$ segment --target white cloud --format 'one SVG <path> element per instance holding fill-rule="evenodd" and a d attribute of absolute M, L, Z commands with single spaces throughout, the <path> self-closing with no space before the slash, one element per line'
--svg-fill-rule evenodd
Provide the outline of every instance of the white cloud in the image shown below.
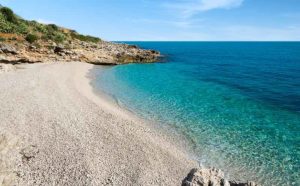
<path fill-rule="evenodd" d="M 231 8 L 239 7 L 243 2 L 243 0 L 202 0 L 200 5 L 197 7 L 199 11 L 205 11 L 213 9 L 224 8 L 226 9 Z"/>
<path fill-rule="evenodd" d="M 198 24 L 199 24 L 205 20 L 203 19 L 191 19 L 185 20 L 187 19 L 181 20 L 172 20 L 154 19 L 148 19 L 142 18 L 144 19 L 133 19 L 135 20 L 129 19 L 129 21 L 136 23 L 150 24 L 154 26 L 170 26 L 179 28 L 184 29 L 194 28 L 198 26 Z"/>
<path fill-rule="evenodd" d="M 169 3 L 165 4 L 166 7 L 174 9 L 179 10 L 181 14 L 185 17 L 190 17 L 200 12 L 203 12 L 215 9 L 228 9 L 235 8 L 241 6 L 244 0 L 186 0 L 175 3 Z"/>

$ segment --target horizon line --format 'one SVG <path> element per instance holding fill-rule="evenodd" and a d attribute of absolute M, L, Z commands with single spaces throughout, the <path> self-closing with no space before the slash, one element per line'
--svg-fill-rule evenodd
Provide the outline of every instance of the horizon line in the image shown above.
<path fill-rule="evenodd" d="M 209 41 L 203 41 L 199 40 L 199 41 L 198 40 L 194 41 L 188 40 L 168 40 L 170 41 L 166 40 L 110 40 L 110 42 L 295 42 L 300 42 L 300 40 L 291 41 L 289 40 L 271 40 L 267 41 L 269 40 L 264 41 L 260 40 L 255 41 L 249 40 L 250 41 L 244 40 L 242 40 L 222 41 L 223 40 L 217 41 L 218 40 L 214 41 L 215 40 Z"/>

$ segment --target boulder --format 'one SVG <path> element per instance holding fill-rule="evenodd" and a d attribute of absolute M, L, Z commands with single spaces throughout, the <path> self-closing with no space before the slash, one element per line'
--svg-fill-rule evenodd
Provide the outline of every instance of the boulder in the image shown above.
<path fill-rule="evenodd" d="M 140 48 L 136 45 L 128 45 L 128 48 L 133 49 L 137 49 Z"/>
<path fill-rule="evenodd" d="M 13 55 L 18 54 L 18 51 L 12 46 L 4 43 L 0 43 L 0 51 L 4 52 L 2 53 L 6 53 L 15 54 Z"/>
<path fill-rule="evenodd" d="M 234 181 L 229 181 L 225 179 L 224 174 L 220 169 L 210 168 L 203 168 L 195 169 L 197 168 L 193 169 L 192 169 L 185 179 L 182 182 L 182 186 L 259 186 L 254 182 L 247 182 L 243 183 Z"/>
<path fill-rule="evenodd" d="M 54 51 L 56 53 L 60 53 L 64 52 L 64 46 L 62 45 L 57 45 L 59 46 L 55 46 Z"/>
<path fill-rule="evenodd" d="M 33 45 L 30 45 L 29 48 L 29 50 L 36 51 L 37 47 Z"/>

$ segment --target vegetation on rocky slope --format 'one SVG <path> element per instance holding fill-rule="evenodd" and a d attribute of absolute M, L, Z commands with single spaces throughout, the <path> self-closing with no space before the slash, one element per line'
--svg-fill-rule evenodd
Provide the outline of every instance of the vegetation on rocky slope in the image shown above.
<path fill-rule="evenodd" d="M 10 9 L 0 5 L 0 62 L 10 63 L 31 62 L 29 63 L 41 62 L 62 61 L 60 62 L 77 61 L 98 64 L 103 64 L 110 65 L 130 63 L 140 63 L 138 62 L 148 63 L 157 61 L 160 56 L 159 52 L 152 50 L 144 50 L 132 45 L 112 43 L 104 41 L 96 37 L 90 36 L 82 35 L 73 30 L 60 27 L 54 24 L 42 24 L 35 21 L 27 21 L 18 16 Z"/>
<path fill-rule="evenodd" d="M 66 29 L 58 26 L 54 24 L 42 24 L 35 21 L 29 21 L 25 20 L 18 16 L 10 9 L 6 7 L 0 7 L 0 40 L 4 40 L 8 39 L 9 40 L 24 39 L 31 43 L 33 43 L 39 40 L 47 41 L 51 40 L 57 43 L 61 43 L 69 40 L 76 39 L 87 42 L 92 42 L 96 43 L 102 40 L 96 37 L 82 35 L 73 30 Z"/>

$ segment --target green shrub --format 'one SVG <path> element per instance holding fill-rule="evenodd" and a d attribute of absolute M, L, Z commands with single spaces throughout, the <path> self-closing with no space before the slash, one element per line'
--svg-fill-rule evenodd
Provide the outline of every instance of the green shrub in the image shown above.
<path fill-rule="evenodd" d="M 87 36 L 79 34 L 78 34 L 75 32 L 71 32 L 71 36 L 73 39 L 77 39 L 81 41 L 89 42 L 93 42 L 96 43 L 100 41 L 102 40 L 100 39 L 99 38 L 87 35 Z"/>
<path fill-rule="evenodd" d="M 42 35 L 41 38 L 41 39 L 45 41 L 49 40 L 53 41 L 57 43 L 62 43 L 66 39 L 65 35 L 59 32 L 47 32 L 47 33 Z"/>
<path fill-rule="evenodd" d="M 6 39 L 1 37 L 0 38 L 0 42 L 2 42 L 6 41 Z"/>
<path fill-rule="evenodd" d="M 45 34 L 41 36 L 41 39 L 45 41 L 49 40 L 49 38 L 47 34 Z"/>
<path fill-rule="evenodd" d="M 12 10 L 6 7 L 4 7 L 0 9 L 0 12 L 3 14 L 7 21 L 11 22 L 12 23 L 17 23 L 18 21 L 18 19 Z"/>
<path fill-rule="evenodd" d="M 77 31 L 75 30 L 70 30 L 70 33 L 77 34 Z"/>
<path fill-rule="evenodd" d="M 0 32 L 5 33 L 25 34 L 29 33 L 28 32 L 28 26 L 25 21 L 16 17 L 10 9 L 6 8 L 1 8 L 0 11 Z"/>
<path fill-rule="evenodd" d="M 70 30 L 69 32 L 54 24 L 47 24 L 49 25 L 39 23 L 35 21 L 30 21 L 24 20 L 16 15 L 14 13 L 11 9 L 4 7 L 0 7 L 0 33 L 9 33 L 13 34 L 20 35 L 25 38 L 28 42 L 33 43 L 37 40 L 40 39 L 47 41 L 50 40 L 59 43 L 65 42 L 67 40 L 77 39 L 81 41 L 88 42 L 92 42 L 96 43 L 102 40 L 98 38 L 91 36 L 78 34 L 75 30 Z"/>
<path fill-rule="evenodd" d="M 53 24 L 49 24 L 48 27 L 55 31 L 58 31 L 59 29 L 57 25 Z"/>
<path fill-rule="evenodd" d="M 12 33 L 13 31 L 13 24 L 7 21 L 5 16 L 0 12 L 0 32 L 3 33 Z"/>
<path fill-rule="evenodd" d="M 45 26 L 43 25 L 38 25 L 34 27 L 34 29 L 36 32 L 47 33 L 47 30 Z"/>
<path fill-rule="evenodd" d="M 65 40 L 65 36 L 63 34 L 59 33 L 58 33 L 54 36 L 53 40 L 57 43 L 61 43 Z"/>
<path fill-rule="evenodd" d="M 87 41 L 96 43 L 102 40 L 100 39 L 99 38 L 87 35 L 86 37 L 85 35 L 85 37 Z"/>
<path fill-rule="evenodd" d="M 27 25 L 31 27 L 32 27 L 33 31 L 37 32 L 46 33 L 47 33 L 47 30 L 46 25 L 39 23 L 35 21 L 27 21 Z"/>
<path fill-rule="evenodd" d="M 19 22 L 18 24 L 14 26 L 14 32 L 21 34 L 27 34 L 29 32 L 28 25 L 23 22 Z"/>
<path fill-rule="evenodd" d="M 39 38 L 37 35 L 33 34 L 28 34 L 25 39 L 26 39 L 26 41 L 30 42 L 28 43 L 33 43 L 37 41 Z"/>

